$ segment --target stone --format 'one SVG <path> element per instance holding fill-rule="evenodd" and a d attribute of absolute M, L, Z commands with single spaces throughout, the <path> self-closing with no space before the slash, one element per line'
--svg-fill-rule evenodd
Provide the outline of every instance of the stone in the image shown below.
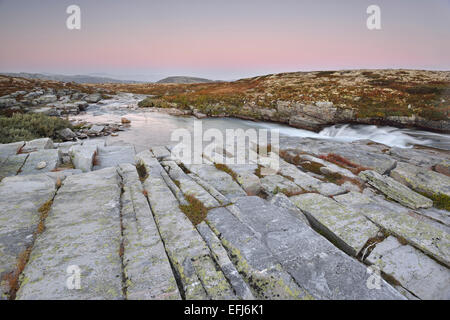
<path fill-rule="evenodd" d="M 54 149 L 54 145 L 52 140 L 49 138 L 40 138 L 42 139 L 37 139 L 29 141 L 27 141 L 21 150 L 21 153 L 28 153 L 41 150 L 48 149 Z"/>
<path fill-rule="evenodd" d="M 390 236 L 375 247 L 366 260 L 368 263 L 373 264 L 386 274 L 395 279 L 403 287 L 412 293 L 418 298 L 426 300 L 450 300 L 450 271 L 420 251 L 409 245 L 402 245 L 394 236 Z"/>
<path fill-rule="evenodd" d="M 198 184 L 202 187 L 211 195 L 223 206 L 225 206 L 231 204 L 231 201 L 223 195 L 216 189 L 211 185 L 206 182 L 196 175 L 189 172 L 188 176 L 190 177 Z"/>
<path fill-rule="evenodd" d="M 25 253 L 27 249 L 33 244 L 34 238 L 40 219 L 40 215 L 38 211 L 44 204 L 52 199 L 56 190 L 54 181 L 50 178 L 41 174 L 39 175 L 17 176 L 4 178 L 0 183 L 0 206 L 1 210 L 0 221 L 0 300 L 7 299 L 10 288 L 6 280 L 5 276 L 15 270 L 18 258 Z"/>
<path fill-rule="evenodd" d="M 69 155 L 69 151 L 71 147 L 77 145 L 81 145 L 82 143 L 78 141 L 70 141 L 66 142 L 58 143 L 54 144 L 55 148 L 56 148 L 61 151 L 62 156 L 67 156 Z"/>
<path fill-rule="evenodd" d="M 167 158 L 170 158 L 171 154 L 169 150 L 164 146 L 155 146 L 150 149 L 153 154 L 159 161 L 163 160 Z"/>
<path fill-rule="evenodd" d="M 412 189 L 418 192 L 432 196 L 441 194 L 450 197 L 450 177 L 444 175 L 433 171 L 422 168 L 402 162 L 399 162 L 394 170 L 391 171 L 390 176 L 394 179 Z"/>
<path fill-rule="evenodd" d="M 436 259 L 445 265 L 450 267 L 450 234 L 414 216 L 404 212 L 394 211 L 390 208 L 360 193 L 355 193 L 351 192 L 347 194 L 334 197 L 335 200 L 356 210 L 367 217 L 377 225 L 386 230 L 392 234 L 402 238 L 415 247 Z"/>
<path fill-rule="evenodd" d="M 305 213 L 312 226 L 323 234 L 345 252 L 352 256 L 357 256 L 364 247 L 368 241 L 376 236 L 379 230 L 373 223 L 360 213 L 353 210 L 331 199 L 321 195 L 313 193 L 308 193 L 291 197 L 290 200 L 301 210 Z"/>
<path fill-rule="evenodd" d="M 231 176 L 223 171 L 219 170 L 213 165 L 206 164 L 198 165 L 194 164 L 192 165 L 188 164 L 184 164 L 191 172 L 195 174 L 207 183 L 211 185 L 229 200 L 232 202 L 239 198 L 247 195 L 243 189 L 235 182 Z"/>
<path fill-rule="evenodd" d="M 262 240 L 284 269 L 294 278 L 297 283 L 316 299 L 360 299 L 364 300 L 381 299 L 404 299 L 401 295 L 384 280 L 380 281 L 381 288 L 377 290 L 369 289 L 367 285 L 370 276 L 365 265 L 348 256 L 290 213 L 287 209 L 277 207 L 258 197 L 240 198 L 235 205 L 240 213 L 240 217 L 244 224 L 252 228 L 258 237 Z"/>
<path fill-rule="evenodd" d="M 102 100 L 102 95 L 98 93 L 93 93 L 95 94 L 90 94 L 84 97 L 84 100 L 89 103 L 96 103 Z"/>
<path fill-rule="evenodd" d="M 124 117 L 121 118 L 121 123 L 124 124 L 128 124 L 132 122 L 128 119 Z"/>
<path fill-rule="evenodd" d="M 215 263 L 209 249 L 203 239 L 187 217 L 180 209 L 178 201 L 166 184 L 161 175 L 164 170 L 155 157 L 147 150 L 136 155 L 138 165 L 143 166 L 148 175 L 144 183 L 144 188 L 147 192 L 147 198 L 149 202 L 172 265 L 181 282 L 186 299 L 229 299 L 236 298 L 222 271 L 216 269 Z"/>
<path fill-rule="evenodd" d="M 76 169 L 80 169 L 84 172 L 92 171 L 94 160 L 97 153 L 97 145 L 93 144 L 86 145 L 75 145 L 69 148 L 69 154 L 71 158 L 72 163 Z"/>
<path fill-rule="evenodd" d="M 337 185 L 333 183 L 320 183 L 315 189 L 321 194 L 327 196 L 333 196 L 342 194 L 347 192 L 347 191 L 344 187 Z"/>
<path fill-rule="evenodd" d="M 437 221 L 445 225 L 450 227 L 450 212 L 446 210 L 442 210 L 435 208 L 431 208 L 427 209 L 423 209 L 416 211 L 420 214 L 429 218 Z"/>
<path fill-rule="evenodd" d="M 29 153 L 29 154 L 24 164 L 20 170 L 19 175 L 38 174 L 38 173 L 49 172 L 57 168 L 61 162 L 61 155 L 58 149 L 44 149 L 38 151 Z M 42 165 L 45 163 L 45 166 Z"/>
<path fill-rule="evenodd" d="M 359 176 L 375 188 L 386 195 L 388 197 L 400 203 L 401 204 L 413 209 L 425 208 L 429 208 L 433 206 L 433 201 L 413 191 L 407 187 L 393 179 L 387 176 L 380 175 L 380 174 L 374 171 L 364 171 L 359 174 Z"/>
<path fill-rule="evenodd" d="M 97 148 L 96 164 L 93 168 L 93 170 L 103 169 L 109 167 L 114 167 L 120 164 L 128 163 L 129 164 L 135 164 L 135 149 L 133 145 L 124 145 L 122 146 L 109 146 L 103 147 L 101 146 Z"/>
<path fill-rule="evenodd" d="M 294 165 L 287 162 L 280 158 L 279 160 L 279 174 L 285 177 L 287 177 L 303 189 L 309 191 L 318 190 L 319 186 L 322 182 L 320 180 L 316 179 L 301 171 Z"/>
<path fill-rule="evenodd" d="M 0 178 L 5 177 L 17 175 L 17 174 L 24 164 L 28 156 L 28 154 L 16 154 L 18 155 L 13 155 L 9 156 L 6 160 L 1 163 L 0 168 Z"/>
<path fill-rule="evenodd" d="M 287 209 L 292 215 L 298 218 L 304 223 L 307 225 L 311 225 L 305 215 L 285 194 L 281 193 L 278 193 L 267 199 L 272 205 L 283 208 Z"/>
<path fill-rule="evenodd" d="M 298 128 L 315 131 L 317 131 L 324 127 L 326 125 L 326 121 L 304 114 L 300 114 L 302 115 L 297 115 L 289 117 L 289 125 L 293 127 Z"/>
<path fill-rule="evenodd" d="M 36 104 L 46 104 L 56 102 L 58 99 L 56 95 L 51 94 L 48 94 L 40 96 L 34 100 L 38 103 Z"/>
<path fill-rule="evenodd" d="M 259 167 L 255 164 L 246 164 L 242 165 L 236 164 L 231 164 L 227 166 L 234 172 L 236 176 L 236 180 L 238 183 L 246 193 L 248 195 L 257 195 L 261 192 L 262 188 L 260 180 L 258 176 L 254 174 L 255 170 Z"/>
<path fill-rule="evenodd" d="M 320 169 L 320 171 L 324 174 L 339 174 L 345 177 L 347 177 L 353 179 L 358 179 L 358 177 L 349 170 L 336 165 L 336 164 L 332 163 L 316 157 L 309 155 L 293 152 L 294 156 L 298 156 L 299 159 L 306 161 L 308 161 L 322 165 Z"/>
<path fill-rule="evenodd" d="M 3 98 L 1 99 L 0 100 L 0 108 L 10 108 L 15 106 L 19 103 L 13 98 Z"/>
<path fill-rule="evenodd" d="M 239 273 L 234 265 L 231 261 L 225 249 L 222 245 L 220 241 L 217 237 L 208 226 L 204 221 L 197 226 L 197 230 L 201 235 L 214 255 L 217 262 L 226 277 L 232 286 L 236 294 L 239 299 L 248 300 L 254 300 L 255 298 L 252 293 L 250 288 Z"/>
<path fill-rule="evenodd" d="M 98 125 L 94 125 L 89 129 L 88 133 L 93 134 L 100 134 L 105 128 L 104 126 Z"/>
<path fill-rule="evenodd" d="M 45 221 L 45 231 L 36 239 L 28 262 L 22 274 L 23 280 L 17 295 L 17 300 L 55 299 L 62 300 L 96 300 L 101 299 L 116 300 L 123 299 L 122 262 L 119 254 L 121 245 L 120 200 L 121 190 L 120 185 L 120 178 L 115 167 L 102 170 L 70 176 L 66 178 L 55 196 L 52 206 Z M 66 286 L 69 266 L 76 266 L 81 276 L 80 280 L 81 290 L 69 290 Z"/>
<path fill-rule="evenodd" d="M 21 149 L 25 144 L 25 142 L 21 141 L 23 142 L 18 142 L 7 144 L 0 144 L 0 164 L 10 156 L 16 155 Z"/>
<path fill-rule="evenodd" d="M 47 165 L 48 164 L 44 161 L 39 162 L 36 166 L 36 169 L 42 169 L 46 167 Z"/>
<path fill-rule="evenodd" d="M 207 223 L 215 234 L 221 241 L 223 246 L 227 251 L 229 256 L 236 268 L 250 287 L 255 298 L 267 300 L 280 299 L 312 299 L 313 297 L 307 292 L 296 284 L 294 280 L 282 267 L 272 252 L 268 250 L 263 241 L 257 238 L 252 230 L 241 222 L 234 214 L 229 211 L 229 207 L 220 207 L 209 211 L 207 219 Z"/>
<path fill-rule="evenodd" d="M 338 149 L 334 151 L 334 153 L 360 166 L 365 168 L 372 169 L 381 174 L 386 174 L 396 166 L 397 161 L 393 159 L 390 156 L 383 154 L 362 150 L 357 146 L 352 146 L 345 149 Z"/>
<path fill-rule="evenodd" d="M 211 208 L 220 206 L 219 202 L 204 189 L 199 185 L 189 176 L 173 161 L 163 161 L 162 164 L 165 169 L 172 180 L 173 180 L 183 193 L 184 195 L 188 195 L 193 197 L 202 202 L 207 208 Z"/>
<path fill-rule="evenodd" d="M 434 166 L 442 163 L 444 164 L 450 162 L 450 156 L 444 152 L 437 149 L 426 149 L 404 148 L 394 147 L 390 149 L 389 154 L 393 157 L 401 162 L 406 162 L 410 164 L 429 169 Z"/>
<path fill-rule="evenodd" d="M 121 203 L 121 210 L 123 230 L 123 242 L 124 248 L 122 257 L 125 266 L 124 270 L 126 282 L 126 298 L 129 300 L 153 300 L 158 299 L 165 300 L 182 299 L 166 253 L 155 222 L 148 203 L 143 193 L 143 188 L 136 170 L 135 166 L 126 163 L 119 165 L 118 170 L 119 174 L 122 178 L 123 188 L 123 193 Z"/>
<path fill-rule="evenodd" d="M 280 194 L 278 193 L 286 194 L 290 196 L 304 192 L 303 189 L 293 182 L 286 178 L 282 176 L 278 175 L 269 175 L 261 178 L 261 184 L 264 191 L 269 194 Z"/>

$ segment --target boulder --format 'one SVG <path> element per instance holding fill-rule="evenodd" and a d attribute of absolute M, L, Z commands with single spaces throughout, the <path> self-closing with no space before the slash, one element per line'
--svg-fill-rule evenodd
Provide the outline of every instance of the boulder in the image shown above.
<path fill-rule="evenodd" d="M 76 169 L 80 169 L 84 172 L 92 171 L 94 159 L 97 153 L 97 145 L 94 144 L 90 145 L 75 145 L 69 148 L 69 152 L 72 162 Z"/>
<path fill-rule="evenodd" d="M 18 103 L 15 99 L 11 98 L 2 98 L 4 99 L 0 99 L 0 108 L 10 108 L 15 106 L 19 104 Z"/>
<path fill-rule="evenodd" d="M 69 128 L 66 128 L 59 131 L 58 130 L 58 135 L 65 141 L 70 141 L 76 138 L 76 134 Z"/>
<path fill-rule="evenodd" d="M 52 94 L 48 94 L 40 96 L 34 100 L 38 103 L 36 104 L 46 104 L 56 102 L 58 99 L 56 95 Z"/>
<path fill-rule="evenodd" d="M 96 103 L 102 100 L 102 95 L 99 93 L 93 93 L 95 94 L 91 94 L 85 97 L 84 98 L 85 101 L 89 103 Z"/>
<path fill-rule="evenodd" d="M 101 133 L 105 128 L 104 126 L 98 125 L 94 125 L 89 129 L 88 133 L 92 134 L 96 134 L 96 135 Z"/>

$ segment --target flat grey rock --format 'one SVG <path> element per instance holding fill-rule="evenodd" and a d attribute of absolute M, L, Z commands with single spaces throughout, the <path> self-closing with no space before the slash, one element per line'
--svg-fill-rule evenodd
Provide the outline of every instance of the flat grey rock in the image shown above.
<path fill-rule="evenodd" d="M 97 145 L 93 144 L 84 145 L 75 145 L 69 148 L 69 154 L 71 158 L 72 163 L 76 169 L 80 169 L 84 172 L 92 171 L 94 160 L 97 153 Z"/>
<path fill-rule="evenodd" d="M 97 152 L 97 165 L 93 166 L 93 170 L 97 170 L 109 167 L 114 167 L 120 164 L 124 164 L 126 163 L 131 164 L 135 164 L 135 149 L 133 145 L 129 145 L 127 146 L 116 146 L 98 147 Z"/>
<path fill-rule="evenodd" d="M 173 161 L 163 161 L 162 163 L 171 179 L 176 182 L 177 185 L 183 193 L 183 194 L 192 196 L 203 203 L 207 208 L 211 208 L 220 206 L 220 203 L 210 194 L 202 187 L 189 176 Z"/>
<path fill-rule="evenodd" d="M 61 161 L 61 155 L 58 149 L 43 149 L 38 151 L 29 153 L 27 158 L 19 173 L 19 175 L 37 174 L 51 171 L 57 168 Z M 45 162 L 45 166 L 42 168 L 42 162 Z"/>
<path fill-rule="evenodd" d="M 120 209 L 120 178 L 115 167 L 89 173 L 74 175 L 66 178 L 54 199 L 52 207 L 45 222 L 45 230 L 36 240 L 29 261 L 22 274 L 22 284 L 17 294 L 17 299 L 22 300 L 50 299 L 63 300 L 123 299 L 122 262 L 119 255 L 121 242 Z M 80 270 L 80 282 L 81 286 L 80 290 L 67 288 L 68 269 L 71 265 Z"/>
<path fill-rule="evenodd" d="M 281 193 L 278 193 L 268 198 L 268 200 L 272 205 L 283 208 L 287 209 L 290 213 L 297 218 L 299 218 L 303 222 L 309 226 L 310 224 L 306 216 L 285 194 Z"/>
<path fill-rule="evenodd" d="M 17 260 L 34 241 L 34 236 L 39 222 L 40 214 L 37 212 L 42 205 L 53 198 L 56 189 L 55 182 L 44 174 L 39 175 L 17 176 L 4 178 L 0 183 L 0 280 L 0 300 L 8 298 L 7 295 L 10 289 L 5 279 L 5 275 L 15 270 Z"/>
<path fill-rule="evenodd" d="M 0 164 L 10 156 L 16 155 L 21 149 L 24 146 L 25 142 L 14 142 L 16 143 L 4 144 L 0 144 Z"/>
<path fill-rule="evenodd" d="M 381 175 L 374 171 L 363 171 L 358 175 L 362 178 L 375 188 L 382 192 L 388 197 L 400 203 L 401 204 L 413 209 L 425 208 L 429 208 L 433 206 L 433 201 L 413 191 L 404 185 L 389 177 Z"/>
<path fill-rule="evenodd" d="M 219 170 L 213 165 L 206 164 L 198 165 L 190 165 L 184 164 L 190 171 L 198 176 L 207 183 L 211 185 L 232 202 L 239 198 L 247 195 L 243 189 L 235 182 L 231 176 L 223 171 Z"/>
<path fill-rule="evenodd" d="M 375 249 L 371 252 L 367 259 L 368 262 L 377 266 L 380 270 L 394 278 L 405 288 L 421 299 L 434 300 L 450 300 L 450 271 L 420 251 L 409 245 L 402 245 L 394 236 L 390 236 L 382 242 L 376 245 Z"/>
<path fill-rule="evenodd" d="M 250 288 L 239 273 L 234 265 L 231 261 L 225 249 L 222 245 L 220 241 L 205 222 L 203 222 L 197 225 L 197 230 L 201 235 L 214 255 L 216 260 L 224 274 L 232 286 L 236 294 L 239 299 L 247 300 L 251 300 L 255 299 L 252 293 Z"/>
<path fill-rule="evenodd" d="M 409 243 L 425 253 L 433 257 L 448 267 L 450 264 L 450 234 L 405 212 L 394 211 L 388 207 L 380 205 L 374 200 L 366 196 L 359 193 L 352 192 L 344 195 L 336 196 L 334 199 L 339 202 L 353 208 L 368 218 L 383 229 L 399 237 L 403 238 Z"/>
<path fill-rule="evenodd" d="M 181 211 L 177 200 L 165 182 L 161 175 L 164 170 L 157 160 L 148 150 L 136 155 L 137 163 L 145 167 L 148 176 L 144 182 L 144 188 L 147 192 L 147 196 L 167 252 L 176 273 L 182 284 L 186 299 L 229 299 L 236 298 L 230 285 L 221 271 L 216 269 L 215 263 L 205 242 L 185 214 Z"/>
<path fill-rule="evenodd" d="M 254 232 L 240 220 L 229 210 L 231 206 L 227 207 L 216 208 L 209 211 L 207 219 L 207 223 L 221 241 L 236 268 L 250 287 L 254 296 L 258 299 L 309 299 L 313 298 L 310 294 L 296 284 L 294 280 L 283 268 L 272 252 L 268 249 L 261 239 L 258 239 Z"/>
<path fill-rule="evenodd" d="M 262 187 L 266 193 L 273 194 L 286 193 L 284 194 L 294 195 L 303 192 L 302 188 L 290 180 L 282 176 L 278 175 L 268 175 L 260 179 Z"/>
<path fill-rule="evenodd" d="M 240 216 L 244 223 L 256 231 L 258 235 L 281 264 L 285 270 L 289 272 L 298 283 L 317 299 L 404 299 L 401 295 L 382 279 L 380 289 L 370 289 L 367 285 L 370 275 L 367 271 L 366 266 L 345 254 L 301 221 L 292 216 L 287 209 L 277 207 L 258 197 L 248 197 L 238 200 L 235 206 L 240 210 Z"/>
<path fill-rule="evenodd" d="M 28 156 L 28 154 L 16 154 L 10 156 L 0 164 L 0 177 L 5 177 L 17 175 L 17 174 L 24 164 Z"/>
<path fill-rule="evenodd" d="M 370 239 L 375 237 L 379 231 L 378 227 L 357 211 L 351 210 L 344 205 L 324 196 L 313 193 L 309 193 L 290 197 L 290 200 L 305 213 L 313 227 L 319 230 L 344 251 L 350 255 L 356 256 Z"/>
<path fill-rule="evenodd" d="M 425 194 L 434 195 L 443 194 L 450 198 L 450 177 L 444 175 L 436 172 L 412 165 L 403 162 L 399 162 L 394 170 L 390 174 L 391 177 L 412 189 Z"/>
<path fill-rule="evenodd" d="M 126 298 L 130 300 L 164 300 L 181 299 L 177 284 L 171 268 L 170 263 L 147 200 L 143 193 L 143 188 L 135 167 L 130 164 L 121 164 L 117 170 L 122 178 L 123 187 L 123 191 L 121 203 L 121 209 L 123 229 L 123 238 L 124 249 L 123 253 L 124 269 L 126 281 Z"/>
<path fill-rule="evenodd" d="M 20 151 L 23 153 L 28 153 L 46 149 L 53 149 L 54 147 L 53 141 L 49 138 L 41 138 L 43 139 L 38 139 L 30 141 L 27 141 Z"/>

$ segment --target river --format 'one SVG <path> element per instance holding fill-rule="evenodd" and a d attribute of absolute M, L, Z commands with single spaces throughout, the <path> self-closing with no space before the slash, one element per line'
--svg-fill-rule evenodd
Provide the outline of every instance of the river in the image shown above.
<path fill-rule="evenodd" d="M 131 120 L 131 126 L 120 133 L 118 137 L 108 136 L 107 141 L 112 144 L 124 142 L 134 144 L 138 152 L 146 149 L 150 146 L 175 144 L 171 139 L 171 133 L 178 128 L 184 128 L 193 132 L 193 124 L 196 118 L 191 116 L 174 116 L 163 113 L 137 108 L 137 102 L 143 99 L 143 95 L 121 94 L 110 100 L 105 100 L 98 104 L 89 105 L 87 111 L 71 118 L 78 121 L 86 121 L 94 123 L 120 123 L 122 116 Z M 367 139 L 393 147 L 410 148 L 415 145 L 426 146 L 450 151 L 450 135 L 411 129 L 403 129 L 392 127 L 368 125 L 335 125 L 325 128 L 319 133 L 269 122 L 253 121 L 231 118 L 209 118 L 202 119 L 203 131 L 215 127 L 223 132 L 227 129 L 278 129 L 281 135 L 304 137 L 350 142 L 363 139 Z"/>

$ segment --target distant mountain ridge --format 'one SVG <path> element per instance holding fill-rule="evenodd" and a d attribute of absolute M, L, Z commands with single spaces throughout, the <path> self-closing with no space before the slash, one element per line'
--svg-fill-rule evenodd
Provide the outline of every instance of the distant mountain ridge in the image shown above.
<path fill-rule="evenodd" d="M 135 84 L 142 83 L 141 81 L 127 80 L 121 80 L 105 77 L 94 76 L 82 75 L 69 75 L 51 74 L 29 73 L 19 72 L 21 73 L 0 73 L 0 74 L 8 76 L 16 77 L 20 77 L 30 79 L 36 79 L 57 81 L 66 82 L 73 82 L 81 84 L 89 83 L 93 84 L 108 83 L 116 83 Z"/>
<path fill-rule="evenodd" d="M 216 82 L 216 81 L 208 79 L 202 78 L 183 76 L 171 76 L 158 81 L 155 83 L 163 84 L 167 84 L 171 83 L 178 84 L 183 84 L 202 83 L 207 83 Z"/>

